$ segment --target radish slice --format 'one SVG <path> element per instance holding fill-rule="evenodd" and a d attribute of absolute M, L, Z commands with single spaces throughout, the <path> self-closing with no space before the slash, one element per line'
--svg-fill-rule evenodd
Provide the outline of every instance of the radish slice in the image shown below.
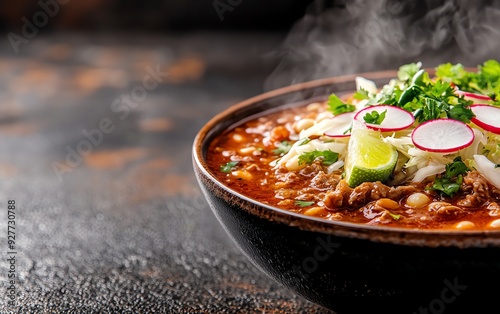
<path fill-rule="evenodd" d="M 484 155 L 474 155 L 475 164 L 476 168 L 480 174 L 484 177 L 493 185 L 500 190 L 500 167 L 495 167 L 497 166 Z"/>
<path fill-rule="evenodd" d="M 361 122 L 365 124 L 368 128 L 385 132 L 402 130 L 407 128 L 414 123 L 415 120 L 413 115 L 409 112 L 401 108 L 393 106 L 387 105 L 377 105 L 373 106 L 367 107 L 358 112 L 354 118 L 356 120 Z M 369 113 L 373 112 L 374 110 L 380 114 L 386 110 L 386 114 L 384 119 L 380 124 L 376 124 L 366 123 L 364 120 L 364 116 Z"/>
<path fill-rule="evenodd" d="M 489 105 L 474 104 L 470 106 L 470 108 L 476 117 L 471 118 L 471 121 L 477 125 L 485 130 L 496 134 L 500 134 L 500 108 Z"/>
<path fill-rule="evenodd" d="M 331 128 L 323 134 L 330 137 L 346 137 L 350 136 L 350 130 L 354 117 L 357 114 L 354 112 L 343 113 L 338 115 L 334 117 L 329 120 L 332 126 Z"/>
<path fill-rule="evenodd" d="M 432 152 L 447 153 L 455 152 L 468 146 L 471 145 L 474 139 L 474 133 L 470 127 L 463 122 L 451 119 L 433 119 L 425 122 L 419 125 L 412 133 L 412 140 L 414 145 L 421 150 Z"/>
<path fill-rule="evenodd" d="M 457 89 L 455 93 L 460 96 L 464 96 L 465 99 L 474 101 L 476 103 L 488 103 L 492 101 L 492 100 L 489 96 L 485 95 L 468 92 L 465 92 Z"/>

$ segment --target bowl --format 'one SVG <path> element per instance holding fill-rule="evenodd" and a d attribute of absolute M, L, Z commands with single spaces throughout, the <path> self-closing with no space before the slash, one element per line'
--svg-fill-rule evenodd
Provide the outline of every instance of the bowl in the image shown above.
<path fill-rule="evenodd" d="M 192 153 L 193 167 L 198 182 L 213 213 L 235 243 L 257 268 L 290 290 L 310 301 L 339 313 L 498 313 L 497 290 L 496 284 L 500 282 L 500 233 L 493 231 L 454 231 L 420 230 L 358 224 L 338 221 L 330 221 L 298 214 L 267 205 L 236 192 L 216 179 L 209 169 L 205 160 L 208 145 L 216 136 L 231 126 L 250 116 L 325 99 L 333 92 L 340 94 L 355 90 L 354 78 L 359 75 L 375 81 L 379 87 L 397 75 L 395 71 L 385 71 L 335 77 L 303 83 L 268 92 L 234 105 L 214 117 L 202 127 L 194 139 Z"/>

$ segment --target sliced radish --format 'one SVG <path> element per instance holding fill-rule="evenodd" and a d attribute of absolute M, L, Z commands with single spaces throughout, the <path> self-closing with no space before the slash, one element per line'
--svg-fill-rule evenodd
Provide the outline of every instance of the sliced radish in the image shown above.
<path fill-rule="evenodd" d="M 377 105 L 364 108 L 357 113 L 354 119 L 361 122 L 365 124 L 368 128 L 385 132 L 402 130 L 407 128 L 414 123 L 415 120 L 413 115 L 409 112 L 401 108 L 393 106 L 387 105 Z M 379 124 L 366 123 L 364 120 L 365 115 L 374 111 L 380 114 L 386 110 L 385 119 Z"/>
<path fill-rule="evenodd" d="M 460 96 L 464 96 L 465 99 L 474 101 L 476 103 L 488 103 L 492 101 L 492 100 L 489 96 L 475 93 L 460 91 L 462 90 L 456 90 L 455 93 Z"/>
<path fill-rule="evenodd" d="M 500 108 L 489 105 L 475 104 L 470 106 L 470 108 L 476 117 L 471 118 L 471 121 L 477 125 L 485 130 L 496 134 L 500 134 Z"/>
<path fill-rule="evenodd" d="M 323 134 L 330 137 L 346 137 L 350 136 L 350 130 L 354 117 L 357 114 L 354 112 L 346 112 L 348 113 L 343 113 L 336 116 L 330 119 L 332 127 Z"/>
<path fill-rule="evenodd" d="M 500 167 L 498 167 L 484 155 L 474 155 L 475 164 L 478 171 L 483 176 L 493 185 L 500 190 Z"/>
<path fill-rule="evenodd" d="M 421 150 L 432 152 L 447 153 L 455 152 L 468 146 L 471 145 L 474 139 L 474 133 L 470 127 L 463 122 L 451 119 L 435 119 L 424 122 L 412 131 L 412 140 L 414 145 Z"/>

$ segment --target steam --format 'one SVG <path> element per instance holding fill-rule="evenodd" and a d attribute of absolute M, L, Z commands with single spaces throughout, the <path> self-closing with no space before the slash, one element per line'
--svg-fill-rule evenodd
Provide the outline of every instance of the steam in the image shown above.
<path fill-rule="evenodd" d="M 388 69 L 397 69 L 401 64 L 422 61 L 424 67 L 433 67 L 444 62 L 460 63 L 474 67 L 488 59 L 500 59 L 500 1 L 440 0 L 373 0 L 367 1 L 359 0 L 333 1 L 332 7 L 328 8 L 323 4 L 327 1 L 316 0 L 309 8 L 303 19 L 296 23 L 283 44 L 280 53 L 281 62 L 266 81 L 264 88 L 268 90 L 301 82 L 338 75 Z"/>

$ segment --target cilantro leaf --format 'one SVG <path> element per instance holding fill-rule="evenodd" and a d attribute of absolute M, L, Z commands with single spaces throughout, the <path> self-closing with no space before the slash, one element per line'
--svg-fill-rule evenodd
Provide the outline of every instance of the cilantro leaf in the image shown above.
<path fill-rule="evenodd" d="M 452 83 L 457 86 L 460 90 L 469 92 L 485 94 L 491 97 L 495 105 L 500 105 L 500 99 L 497 98 L 500 94 L 500 63 L 495 60 L 486 60 L 483 64 L 478 66 L 477 72 L 472 72 L 466 71 L 462 64 L 453 65 L 449 63 L 440 65 L 436 68 L 436 74 L 437 78 L 443 81 Z"/>
<path fill-rule="evenodd" d="M 342 101 L 339 97 L 334 94 L 331 94 L 328 99 L 327 106 L 328 104 L 328 109 L 335 115 L 341 114 L 342 113 L 351 112 L 355 110 L 356 108 L 355 106 L 351 104 L 347 104 L 343 102 Z"/>
<path fill-rule="evenodd" d="M 338 158 L 339 154 L 335 152 L 329 150 L 321 151 L 315 150 L 311 152 L 306 152 L 300 155 L 298 159 L 298 163 L 299 165 L 306 164 L 311 165 L 317 158 L 321 157 L 322 159 L 322 164 L 327 166 L 332 164 L 338 160 Z"/>
<path fill-rule="evenodd" d="M 305 207 L 313 205 L 316 202 L 312 201 L 308 201 L 296 200 L 295 203 L 295 205 L 302 207 Z"/>
<path fill-rule="evenodd" d="M 361 90 L 356 91 L 353 96 L 354 99 L 358 100 L 362 100 L 369 99 L 370 97 L 369 92 L 366 90 L 362 88 L 359 89 Z"/>
<path fill-rule="evenodd" d="M 370 113 L 368 112 L 363 118 L 366 123 L 375 124 L 380 125 L 383 121 L 385 118 L 387 110 L 385 110 L 379 114 L 378 112 L 374 110 Z"/>
<path fill-rule="evenodd" d="M 456 157 L 452 163 L 446 165 L 446 170 L 445 175 L 450 178 L 457 176 L 461 174 L 466 174 L 469 169 L 466 165 L 462 160 L 461 157 Z"/>
<path fill-rule="evenodd" d="M 281 141 L 278 145 L 276 149 L 273 150 L 273 154 L 278 155 L 284 155 L 288 153 L 292 146 L 292 145 L 290 142 L 286 141 Z"/>
<path fill-rule="evenodd" d="M 457 104 L 459 105 L 452 106 L 450 107 L 449 112 L 449 118 L 464 122 L 465 123 L 469 123 L 471 119 L 475 116 L 471 109 L 466 107 L 465 108 L 463 104 Z"/>
<path fill-rule="evenodd" d="M 463 81 L 468 77 L 468 73 L 464 68 L 462 64 L 457 64 L 453 65 L 449 63 L 439 65 L 436 69 L 436 76 L 442 80 L 446 82 L 453 83 L 457 85 L 463 85 Z"/>
<path fill-rule="evenodd" d="M 375 105 L 380 104 L 393 105 L 397 105 L 400 98 L 403 92 L 399 86 L 394 86 L 387 85 L 383 86 L 380 92 L 373 97 L 368 101 L 367 105 Z"/>
<path fill-rule="evenodd" d="M 229 161 L 231 162 L 227 162 L 227 163 L 220 166 L 220 171 L 226 173 L 227 173 L 231 172 L 234 167 L 240 162 L 238 161 Z"/>
<path fill-rule="evenodd" d="M 463 175 L 465 175 L 469 169 L 461 159 L 460 157 L 456 157 L 452 163 L 446 165 L 446 170 L 444 174 L 436 178 L 433 184 L 429 189 L 438 191 L 450 197 L 451 197 L 459 190 L 461 185 L 463 181 Z"/>
<path fill-rule="evenodd" d="M 456 95 L 453 88 L 450 83 L 439 80 L 426 82 L 425 78 L 418 83 L 422 85 L 411 85 L 402 92 L 398 101 L 398 106 L 403 108 L 413 113 L 418 122 L 422 122 L 434 119 L 446 117 L 468 123 L 474 115 L 469 106 L 471 102 L 464 99 L 464 97 Z M 425 76 L 424 74 L 419 75 Z"/>
<path fill-rule="evenodd" d="M 403 82 L 406 82 L 413 78 L 415 74 L 419 71 L 423 63 L 419 62 L 418 63 L 414 63 L 403 65 L 399 68 L 397 75 L 399 80 Z"/>
<path fill-rule="evenodd" d="M 402 217 L 401 216 L 400 214 L 396 214 L 392 213 L 389 211 L 387 211 L 393 219 L 397 221 L 398 220 Z"/>
<path fill-rule="evenodd" d="M 436 178 L 431 188 L 431 190 L 435 190 L 447 195 L 447 196 L 451 197 L 459 190 L 460 186 L 461 185 L 457 182 L 452 182 L 450 179 L 443 177 L 439 178 Z"/>

